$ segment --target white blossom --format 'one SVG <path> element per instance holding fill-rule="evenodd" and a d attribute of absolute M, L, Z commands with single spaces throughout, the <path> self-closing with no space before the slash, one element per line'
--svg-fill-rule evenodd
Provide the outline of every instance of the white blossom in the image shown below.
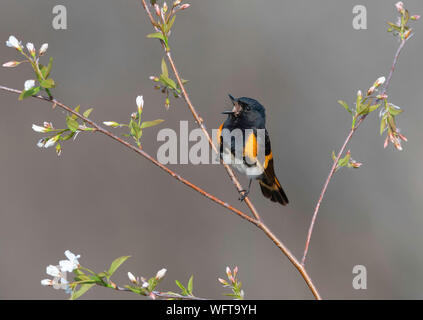
<path fill-rule="evenodd" d="M 45 279 L 41 280 L 41 285 L 46 286 L 52 286 L 53 284 L 53 280 L 49 279 Z"/>
<path fill-rule="evenodd" d="M 155 280 L 161 280 L 165 275 L 167 271 L 168 270 L 164 268 L 160 270 L 157 273 L 155 278 L 157 279 Z"/>
<path fill-rule="evenodd" d="M 25 91 L 29 90 L 35 86 L 35 81 L 33 80 L 27 80 L 24 85 Z"/>
<path fill-rule="evenodd" d="M 44 148 L 48 148 L 52 146 L 54 146 L 57 141 L 59 137 L 58 136 L 54 136 L 56 137 L 53 137 L 47 140 L 44 145 Z"/>
<path fill-rule="evenodd" d="M 78 259 L 80 258 L 80 255 L 76 255 L 71 252 L 68 250 L 66 250 L 65 252 L 65 256 L 69 259 L 67 260 L 61 260 L 59 263 L 60 266 L 62 271 L 71 272 L 79 267 L 79 263 Z"/>
<path fill-rule="evenodd" d="M 378 78 L 375 83 L 376 88 L 377 87 L 384 84 L 386 80 L 387 79 L 383 76 L 379 78 Z"/>
<path fill-rule="evenodd" d="M 143 96 L 141 96 L 143 95 L 139 96 L 136 98 L 136 102 L 138 109 L 139 112 L 141 112 L 143 108 L 144 104 Z"/>
<path fill-rule="evenodd" d="M 119 127 L 120 125 L 120 124 L 114 121 L 107 121 L 103 122 L 104 125 L 114 127 Z"/>
<path fill-rule="evenodd" d="M 128 272 L 128 276 L 129 280 L 133 283 L 137 283 L 137 281 L 134 275 L 130 272 Z"/>
<path fill-rule="evenodd" d="M 32 55 L 35 55 L 35 48 L 33 44 L 34 43 L 27 43 L 26 47 L 27 47 L 28 52 Z"/>
<path fill-rule="evenodd" d="M 17 61 L 10 61 L 5 63 L 1 66 L 10 68 L 18 66 L 21 63 Z"/>
<path fill-rule="evenodd" d="M 6 44 L 8 47 L 12 47 L 18 50 L 20 50 L 22 49 L 22 45 L 21 44 L 15 36 L 11 35 L 7 41 L 6 40 Z"/>
<path fill-rule="evenodd" d="M 37 145 L 39 148 L 43 148 L 46 142 L 46 138 L 44 138 L 40 139 L 37 143 Z"/>
<path fill-rule="evenodd" d="M 49 265 L 48 267 L 47 265 L 46 272 L 47 274 L 54 277 L 61 277 L 62 275 L 61 271 L 60 270 L 57 266 Z"/>
<path fill-rule="evenodd" d="M 48 132 L 51 130 L 48 128 L 44 127 L 33 124 L 32 127 L 32 128 L 35 132 L 44 133 Z"/>
<path fill-rule="evenodd" d="M 41 47 L 39 53 L 40 57 L 42 55 L 47 51 L 48 47 L 48 43 L 44 43 Z"/>

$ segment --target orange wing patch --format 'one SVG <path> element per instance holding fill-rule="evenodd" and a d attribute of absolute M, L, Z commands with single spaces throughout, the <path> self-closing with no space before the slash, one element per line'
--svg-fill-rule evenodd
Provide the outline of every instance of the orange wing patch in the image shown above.
<path fill-rule="evenodd" d="M 220 139 L 221 141 L 221 136 L 224 123 L 222 123 L 218 129 L 217 134 L 217 142 L 219 146 L 221 142 Z"/>
<path fill-rule="evenodd" d="M 251 159 L 252 160 L 256 159 L 257 155 L 257 141 L 256 137 L 254 133 L 251 133 L 247 140 L 245 144 L 244 151 L 244 157 L 247 157 Z"/>

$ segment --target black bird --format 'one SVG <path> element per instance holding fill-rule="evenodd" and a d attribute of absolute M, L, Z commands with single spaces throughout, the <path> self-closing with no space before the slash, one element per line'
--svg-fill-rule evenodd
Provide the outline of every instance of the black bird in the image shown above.
<path fill-rule="evenodd" d="M 231 94 L 229 96 L 233 104 L 233 109 L 222 113 L 228 115 L 227 120 L 219 127 L 217 140 L 220 148 L 220 155 L 223 159 L 225 149 L 232 156 L 231 165 L 240 172 L 247 175 L 250 180 L 248 190 L 243 190 L 240 200 L 243 201 L 250 191 L 252 179 L 258 179 L 263 195 L 267 198 L 274 202 L 277 202 L 283 205 L 287 205 L 289 201 L 276 176 L 275 175 L 273 158 L 269 136 L 265 124 L 266 119 L 265 108 L 257 101 L 248 97 L 234 98 Z M 242 136 L 242 144 L 240 143 L 241 150 L 237 150 L 236 138 L 224 139 L 222 132 L 227 132 L 231 133 L 236 129 Z M 258 145 L 264 146 L 264 159 L 259 160 L 258 153 Z M 262 138 L 263 135 L 258 134 L 258 129 L 264 129 L 264 142 Z M 235 157 L 239 155 L 243 156 L 241 159 Z M 236 159 L 238 159 L 238 164 L 234 163 Z M 230 140 L 229 144 L 226 140 Z"/>

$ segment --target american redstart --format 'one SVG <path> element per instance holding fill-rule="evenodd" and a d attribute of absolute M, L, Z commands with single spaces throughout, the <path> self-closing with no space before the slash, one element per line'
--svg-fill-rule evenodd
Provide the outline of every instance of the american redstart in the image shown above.
<path fill-rule="evenodd" d="M 265 126 L 266 117 L 265 114 L 265 108 L 257 101 L 248 97 L 235 98 L 231 95 L 229 95 L 233 105 L 233 109 L 222 113 L 228 115 L 226 121 L 219 127 L 217 139 L 219 146 L 220 157 L 224 159 L 225 152 L 231 156 L 230 164 L 241 173 L 246 174 L 250 180 L 248 190 L 243 190 L 240 200 L 243 201 L 250 191 L 251 187 L 251 183 L 253 179 L 258 179 L 263 195 L 267 198 L 274 202 L 277 202 L 283 205 L 287 205 L 289 201 L 276 176 L 274 170 L 274 164 L 269 135 Z M 261 145 L 264 150 L 262 159 L 257 155 Z M 241 137 L 237 142 L 233 132 L 240 133 Z M 229 133 L 229 139 L 224 138 Z"/>

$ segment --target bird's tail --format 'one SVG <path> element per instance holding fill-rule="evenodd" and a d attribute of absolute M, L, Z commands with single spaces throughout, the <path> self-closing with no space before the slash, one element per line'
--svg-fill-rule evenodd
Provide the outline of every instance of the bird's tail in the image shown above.
<path fill-rule="evenodd" d="M 264 196 L 274 202 L 277 202 L 285 206 L 289 203 L 288 199 L 277 178 L 275 176 L 274 179 L 273 184 L 271 184 L 265 183 L 268 181 L 260 180 L 259 181 L 259 185 L 260 183 L 261 190 Z"/>

